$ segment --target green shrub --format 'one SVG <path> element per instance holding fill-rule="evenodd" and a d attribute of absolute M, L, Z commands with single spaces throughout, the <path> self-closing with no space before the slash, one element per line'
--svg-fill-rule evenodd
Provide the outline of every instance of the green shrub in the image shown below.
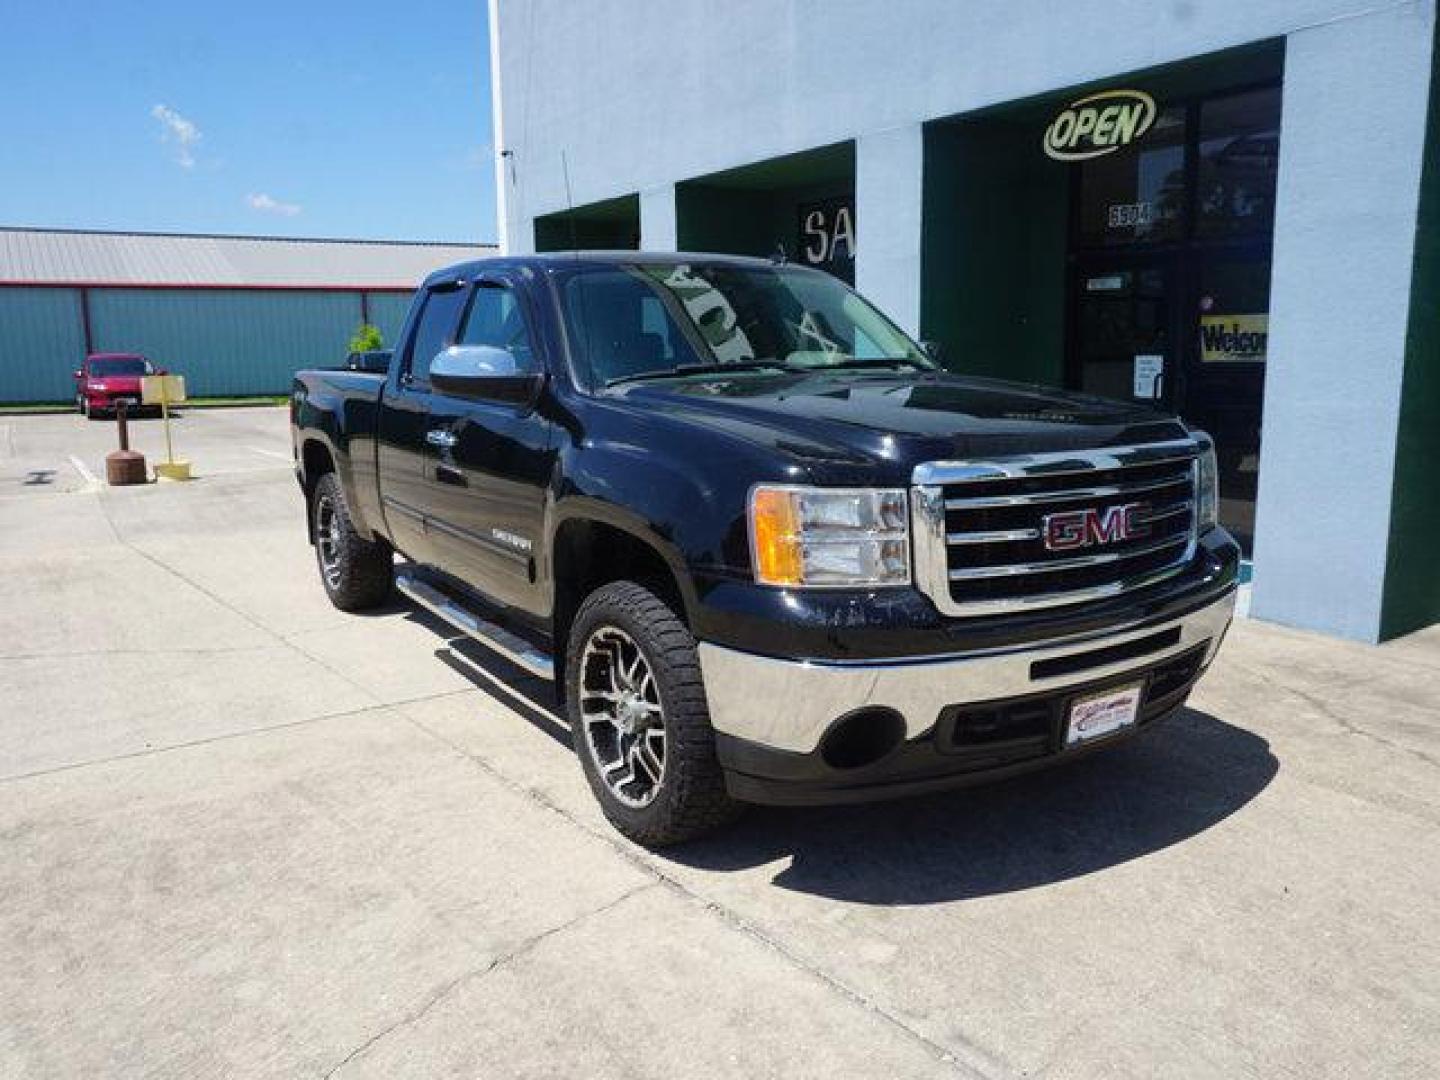
<path fill-rule="evenodd" d="M 368 323 L 362 323 L 351 337 L 348 348 L 350 353 L 379 351 L 384 348 L 383 336 L 378 328 Z"/>

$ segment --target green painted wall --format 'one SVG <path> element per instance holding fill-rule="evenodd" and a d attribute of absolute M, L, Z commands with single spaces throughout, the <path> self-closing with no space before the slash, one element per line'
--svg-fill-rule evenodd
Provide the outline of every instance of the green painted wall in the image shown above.
<path fill-rule="evenodd" d="M 1440 496 L 1440 73 L 1432 72 L 1403 381 L 1381 627 L 1382 640 L 1440 621 Z M 1437 30 L 1436 51 L 1440 55 L 1440 34 Z"/>
<path fill-rule="evenodd" d="M 679 184 L 676 189 L 677 242 L 680 250 L 771 257 L 781 246 L 792 261 L 800 261 L 799 207 L 810 203 L 839 198 L 855 199 L 855 143 L 844 142 L 746 165 Z"/>
<path fill-rule="evenodd" d="M 576 217 L 573 229 L 567 216 L 563 214 L 535 219 L 535 251 L 540 252 L 551 252 L 575 249 L 584 250 L 632 250 L 638 248 L 638 216 L 633 227 L 621 222 Z"/>
<path fill-rule="evenodd" d="M 782 244 L 789 258 L 798 262 L 799 231 L 798 207 L 830 198 L 855 197 L 854 173 L 844 177 L 791 185 L 773 189 L 740 188 L 694 182 L 678 185 L 676 197 L 677 237 L 680 250 L 771 257 Z"/>
<path fill-rule="evenodd" d="M 194 396 L 287 393 L 295 370 L 308 367 L 333 366 L 342 362 L 347 342 L 361 319 L 359 294 L 297 291 L 96 289 L 89 294 L 94 350 L 143 352 L 157 364 L 187 376 L 187 390 Z"/>
<path fill-rule="evenodd" d="M 1069 178 L 1065 167 L 1043 157 L 1032 126 L 983 121 L 929 125 L 924 139 L 921 335 L 943 345 L 947 367 L 963 372 L 1058 385 L 1064 382 L 1065 281 Z"/>
<path fill-rule="evenodd" d="M 309 366 L 334 366 L 343 360 L 346 345 L 362 318 L 358 292 L 315 292 L 302 290 L 152 289 L 94 288 L 89 290 L 93 351 L 136 351 L 188 376 L 188 389 L 195 395 L 239 395 L 287 392 L 293 370 Z M 79 289 L 0 287 L 0 403 L 67 401 L 74 396 L 72 373 L 86 354 Z M 410 303 L 411 292 L 371 291 L 366 294 L 370 318 L 390 345 L 398 335 Z"/>
<path fill-rule="evenodd" d="M 71 374 L 83 359 L 85 350 L 78 290 L 66 288 L 13 288 L 0 288 L 0 402 L 67 401 L 74 397 L 74 384 Z"/>
<path fill-rule="evenodd" d="M 573 210 L 539 217 L 534 220 L 535 251 L 548 252 L 571 250 L 638 250 L 640 239 L 640 212 L 638 195 L 629 195 L 579 207 Z"/>
<path fill-rule="evenodd" d="M 680 250 L 687 251 L 750 255 L 768 254 L 773 251 L 770 197 L 768 192 L 717 187 L 701 183 L 687 183 L 676 186 L 677 241 Z"/>
<path fill-rule="evenodd" d="M 379 329 L 387 347 L 394 346 L 413 297 L 413 293 L 367 292 L 366 297 L 370 322 Z"/>

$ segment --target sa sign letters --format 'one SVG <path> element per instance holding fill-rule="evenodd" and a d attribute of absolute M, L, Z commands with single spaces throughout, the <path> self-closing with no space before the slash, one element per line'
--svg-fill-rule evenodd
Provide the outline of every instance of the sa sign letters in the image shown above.
<path fill-rule="evenodd" d="M 800 254 L 803 261 L 810 266 L 826 266 L 841 260 L 853 259 L 855 254 L 854 204 L 848 199 L 832 199 L 824 202 L 805 205 L 800 208 Z"/>

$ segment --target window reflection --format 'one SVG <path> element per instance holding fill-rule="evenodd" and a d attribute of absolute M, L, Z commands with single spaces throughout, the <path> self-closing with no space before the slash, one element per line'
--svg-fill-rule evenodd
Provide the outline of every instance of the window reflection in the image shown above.
<path fill-rule="evenodd" d="M 1185 113 L 1183 108 L 1172 108 L 1162 111 L 1153 129 L 1135 146 L 1085 163 L 1081 168 L 1080 229 L 1083 242 L 1101 245 L 1172 239 L 1182 235 L 1184 224 L 1184 201 Z"/>
<path fill-rule="evenodd" d="M 1207 237 L 1265 233 L 1272 229 L 1279 145 L 1280 89 L 1268 88 L 1205 102 L 1200 111 L 1199 153 L 1197 184 L 1197 234 Z"/>

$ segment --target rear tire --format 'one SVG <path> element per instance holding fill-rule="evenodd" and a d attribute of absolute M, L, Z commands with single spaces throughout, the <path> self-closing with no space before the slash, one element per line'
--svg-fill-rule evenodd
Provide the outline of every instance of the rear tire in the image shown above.
<path fill-rule="evenodd" d="M 341 485 L 335 473 L 326 473 L 316 484 L 310 507 L 317 563 L 324 588 L 333 605 L 342 611 L 359 611 L 380 605 L 388 599 L 393 589 L 394 565 L 392 551 L 384 541 L 365 539 L 354 527 Z"/>
<path fill-rule="evenodd" d="M 652 592 L 635 582 L 618 581 L 599 588 L 583 602 L 572 624 L 567 648 L 566 699 L 574 746 L 589 784 L 610 823 L 627 838 L 651 848 L 687 842 L 737 819 L 744 807 L 729 797 L 718 760 L 694 638 L 674 612 Z"/>

